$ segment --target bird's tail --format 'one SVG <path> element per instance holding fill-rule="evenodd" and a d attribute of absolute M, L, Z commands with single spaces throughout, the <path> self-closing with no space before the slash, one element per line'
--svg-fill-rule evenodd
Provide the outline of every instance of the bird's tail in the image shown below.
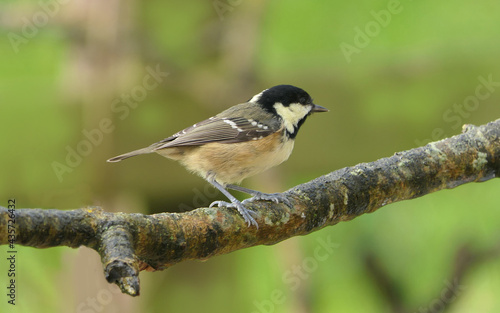
<path fill-rule="evenodd" d="M 125 159 L 135 156 L 145 154 L 151 153 L 153 152 L 153 148 L 151 147 L 148 147 L 144 148 L 132 151 L 115 157 L 108 159 L 107 162 L 118 162 Z"/>

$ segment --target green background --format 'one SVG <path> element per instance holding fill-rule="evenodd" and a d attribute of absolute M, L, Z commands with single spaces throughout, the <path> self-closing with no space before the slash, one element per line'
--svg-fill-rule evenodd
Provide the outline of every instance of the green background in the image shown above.
<path fill-rule="evenodd" d="M 331 112 L 311 116 L 301 130 L 289 162 L 244 182 L 244 186 L 268 192 L 279 192 L 339 168 L 367 162 L 459 133 L 463 124 L 484 124 L 500 117 L 499 1 L 470 2 L 402 1 L 311 2 L 299 1 L 92 1 L 64 0 L 20 1 L 0 1 L 0 205 L 6 206 L 9 198 L 16 198 L 18 208 L 48 208 L 69 209 L 99 204 L 107 211 L 144 212 L 180 211 L 221 198 L 201 179 L 188 173 L 177 163 L 152 155 L 111 164 L 105 162 L 109 157 L 151 144 L 276 84 L 292 84 L 309 91 L 316 103 L 329 108 Z M 17 312 L 392 312 L 388 299 L 382 295 L 381 286 L 366 266 L 366 256 L 372 254 L 394 281 L 405 312 L 440 312 L 444 304 L 449 304 L 449 312 L 500 312 L 500 264 L 495 257 L 477 265 L 467 273 L 453 297 L 446 294 L 456 278 L 452 276 L 456 251 L 467 242 L 477 252 L 499 245 L 500 203 L 498 196 L 500 181 L 494 180 L 483 183 L 470 184 L 410 201 L 392 204 L 378 211 L 301 238 L 294 238 L 273 246 L 249 248 L 202 262 L 186 262 L 159 273 L 141 273 L 141 297 L 133 298 L 122 295 L 105 282 L 97 253 L 88 249 L 51 248 L 43 250 L 17 247 Z M 85 149 L 85 131 L 95 133 L 103 121 L 111 121 L 111 131 L 101 133 L 79 161 L 67 166 L 68 149 Z M 167 73 L 158 86 L 139 94 L 149 69 L 158 68 Z M 6 248 L 0 247 L 0 286 L 4 291 L 7 279 Z M 321 241 L 332 241 L 337 247 L 323 258 L 317 256 Z M 491 89 L 481 89 L 483 99 L 474 98 L 482 77 L 497 82 Z M 134 93 L 142 98 L 128 107 L 123 97 Z M 0 292 L 0 312 L 12 309 Z M 54 162 L 68 167 L 57 176 Z M 356 53 L 349 54 L 341 49 L 348 46 Z"/>

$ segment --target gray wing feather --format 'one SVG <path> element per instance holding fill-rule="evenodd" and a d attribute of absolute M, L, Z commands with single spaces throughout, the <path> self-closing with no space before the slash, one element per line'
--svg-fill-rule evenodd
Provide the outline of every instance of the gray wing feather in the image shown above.
<path fill-rule="evenodd" d="M 242 142 L 259 139 L 267 136 L 279 130 L 280 122 L 267 116 L 265 120 L 259 121 L 242 117 L 224 117 L 224 115 L 219 115 L 193 125 L 153 145 L 155 150 L 179 146 L 197 146 L 213 142 L 224 143 L 233 143 Z"/>

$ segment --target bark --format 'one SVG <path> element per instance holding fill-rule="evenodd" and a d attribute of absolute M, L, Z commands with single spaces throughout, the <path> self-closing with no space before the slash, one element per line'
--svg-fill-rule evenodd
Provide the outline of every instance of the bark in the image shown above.
<path fill-rule="evenodd" d="M 450 189 L 466 183 L 485 181 L 500 176 L 500 119 L 482 126 L 465 125 L 462 134 L 407 151 L 396 153 L 390 157 L 341 169 L 295 187 L 285 192 L 292 206 L 263 201 L 255 201 L 248 207 L 258 213 L 256 219 L 260 228 L 248 227 L 236 210 L 223 208 L 200 208 L 186 213 L 165 213 L 150 215 L 106 212 L 99 208 L 91 207 L 69 211 L 34 209 L 18 209 L 14 212 L 0 207 L 0 244 L 15 244 L 41 248 L 53 247 L 62 245 L 75 248 L 83 245 L 94 249 L 100 254 L 107 280 L 118 285 L 124 293 L 135 296 L 139 294 L 139 280 L 138 275 L 141 270 L 162 270 L 184 260 L 202 259 L 257 245 L 271 245 L 294 236 L 308 234 L 327 226 L 350 220 L 365 213 L 370 213 L 390 203 L 416 198 L 443 189 Z M 9 242 L 8 232 L 11 219 L 15 219 L 15 242 Z"/>

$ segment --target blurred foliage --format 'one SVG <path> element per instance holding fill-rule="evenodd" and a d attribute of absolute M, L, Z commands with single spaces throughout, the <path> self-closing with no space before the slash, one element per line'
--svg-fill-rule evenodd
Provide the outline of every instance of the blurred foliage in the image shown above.
<path fill-rule="evenodd" d="M 289 162 L 243 183 L 247 186 L 269 192 L 283 190 L 339 168 L 373 160 L 458 133 L 462 123 L 483 124 L 500 117 L 500 93 L 497 86 L 475 105 L 461 111 L 455 108 L 474 96 L 482 78 L 500 82 L 500 42 L 497 37 L 499 2 L 490 0 L 478 4 L 470 2 L 401 1 L 316 2 L 292 1 L 99 1 L 13 0 L 0 2 L 0 106 L 2 149 L 0 156 L 0 204 L 5 206 L 9 197 L 17 198 L 18 207 L 67 209 L 96 204 L 110 211 L 145 212 L 176 211 L 209 203 L 219 197 L 199 178 L 187 173 L 181 166 L 157 156 L 147 156 L 116 164 L 105 164 L 106 158 L 156 142 L 180 129 L 244 100 L 272 85 L 286 83 L 305 88 L 320 105 L 330 108 L 330 113 L 311 117 L 302 129 Z M 461 244 L 470 243 L 477 249 L 487 249 L 499 244 L 498 181 L 471 184 L 410 201 L 393 204 L 370 215 L 270 247 L 256 247 L 202 262 L 188 262 L 159 273 L 141 273 L 142 295 L 134 299 L 121 295 L 104 281 L 97 254 L 84 248 L 76 250 L 61 248 L 45 250 L 18 247 L 18 305 L 12 310 L 4 296 L 0 304 L 0 311 L 19 312 L 355 312 L 389 312 L 390 306 L 364 265 L 364 255 L 373 252 L 396 283 L 408 311 L 438 312 L 452 272 L 453 257 Z M 497 260 L 474 266 L 450 306 L 450 312 L 499 312 L 500 266 Z M 69 151 L 88 139 L 83 133 L 98 130 L 103 119 L 109 119 L 113 130 L 103 135 L 70 171 L 57 178 L 52 162 L 65 163 Z M 140 94 L 146 76 L 157 67 L 168 74 L 157 87 Z M 314 257 L 320 241 L 329 239 L 339 245 L 323 262 Z M 357 29 L 365 34 L 367 44 L 346 58 L 340 45 L 355 45 Z M 142 98 L 128 106 L 123 97 L 134 93 Z M 1 261 L 0 282 L 6 282 L 6 263 Z M 387 15 L 382 14 L 396 4 L 400 13 Z M 387 25 L 382 25 L 375 16 L 385 16 Z M 2 246 L 0 259 L 7 258 Z M 299 268 L 302 276 L 292 273 Z"/>

